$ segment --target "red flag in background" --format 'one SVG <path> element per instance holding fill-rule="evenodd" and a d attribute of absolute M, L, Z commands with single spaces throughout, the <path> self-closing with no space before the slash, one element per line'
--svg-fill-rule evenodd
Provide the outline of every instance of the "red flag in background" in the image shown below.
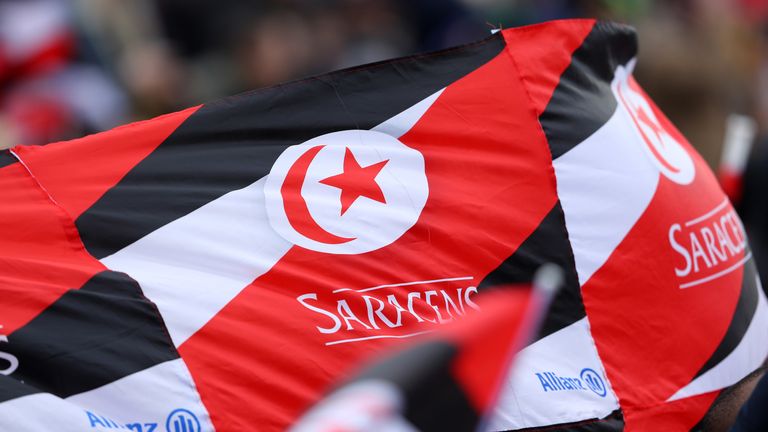
<path fill-rule="evenodd" d="M 483 418 L 492 414 L 500 384 L 513 362 L 514 353 L 527 344 L 539 325 L 553 296 L 563 281 L 561 270 L 554 265 L 544 267 L 537 273 L 532 286 L 499 286 L 475 299 L 482 312 L 472 312 L 466 317 L 412 343 L 367 368 L 353 379 L 324 399 L 302 418 L 291 430 L 297 432 L 347 431 L 351 432 L 378 431 L 399 431 L 482 430 Z"/>

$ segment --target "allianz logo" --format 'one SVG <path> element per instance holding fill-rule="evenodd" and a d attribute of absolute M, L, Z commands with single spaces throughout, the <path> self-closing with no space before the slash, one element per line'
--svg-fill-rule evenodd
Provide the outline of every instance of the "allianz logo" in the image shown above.
<path fill-rule="evenodd" d="M 583 368 L 578 377 L 560 375 L 550 371 L 534 373 L 539 381 L 544 392 L 590 391 L 601 397 L 606 397 L 607 393 L 607 388 L 601 374 L 590 368 Z"/>

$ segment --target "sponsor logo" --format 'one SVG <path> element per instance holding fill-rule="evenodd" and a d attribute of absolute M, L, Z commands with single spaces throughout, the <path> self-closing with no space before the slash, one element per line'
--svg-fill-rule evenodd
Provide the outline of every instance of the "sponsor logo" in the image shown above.
<path fill-rule="evenodd" d="M 200 432 L 201 428 L 200 422 L 192 412 L 188 410 L 179 408 L 171 412 L 167 418 L 165 426 L 167 432 Z"/>
<path fill-rule="evenodd" d="M 19 361 L 17 357 L 9 353 L 0 351 L 0 374 L 5 375 L 10 375 L 16 371 L 19 365 Z M 4 334 L 0 334 L 0 342 L 9 343 L 8 337 Z M 0 329 L 4 328 L 0 324 Z"/>
<path fill-rule="evenodd" d="M 324 345 L 331 345 L 383 338 L 404 338 L 428 332 L 432 326 L 449 322 L 462 316 L 470 309 L 479 309 L 471 299 L 477 292 L 477 287 L 469 285 L 474 277 L 466 276 L 433 280 L 388 284 L 359 289 L 341 288 L 328 293 L 311 292 L 299 296 L 295 299 L 313 315 L 317 324 L 315 330 L 331 339 Z M 392 333 L 397 329 L 406 326 L 417 331 L 407 334 Z"/>
<path fill-rule="evenodd" d="M 693 160 L 682 144 L 669 134 L 656 116 L 649 102 L 643 94 L 638 84 L 631 75 L 631 67 L 618 66 L 612 86 L 613 92 L 621 107 L 625 109 L 631 119 L 647 153 L 652 161 L 664 176 L 676 183 L 683 185 L 691 184 L 695 176 L 695 168 Z"/>
<path fill-rule="evenodd" d="M 583 391 L 590 391 L 601 397 L 607 396 L 607 389 L 601 375 L 591 368 L 584 368 L 580 373 L 579 377 L 560 375 L 554 372 L 548 371 L 535 373 L 544 392 L 560 392 Z"/>
<path fill-rule="evenodd" d="M 156 432 L 158 424 L 149 422 L 145 423 L 139 422 L 128 423 L 122 424 L 108 417 L 91 412 L 91 411 L 85 411 L 91 428 L 108 429 L 119 429 L 137 432 Z"/>
<path fill-rule="evenodd" d="M 744 228 L 736 213 L 726 198 L 716 207 L 704 214 L 685 222 L 672 224 L 669 229 L 668 234 L 670 246 L 679 256 L 674 271 L 679 280 L 679 288 L 688 288 L 715 280 L 736 270 L 751 258 Z"/>
<path fill-rule="evenodd" d="M 586 368 L 581 371 L 580 376 L 582 381 L 586 384 L 587 388 L 599 396 L 604 397 L 607 395 L 607 389 L 601 377 L 597 372 L 590 368 Z"/>
<path fill-rule="evenodd" d="M 265 196 L 270 224 L 284 238 L 292 243 L 310 250 L 338 254 L 358 254 L 378 249 L 393 243 L 417 222 L 429 195 L 423 156 L 416 150 L 406 146 L 394 137 L 380 132 L 361 130 L 350 130 L 326 134 L 285 150 L 274 164 L 265 184 Z"/>
<path fill-rule="evenodd" d="M 127 423 L 121 423 L 109 417 L 86 410 L 85 413 L 87 417 L 91 428 L 95 428 L 99 430 L 110 429 L 117 429 L 135 432 L 160 432 L 157 422 L 141 422 L 135 421 Z M 201 425 L 194 413 L 187 409 L 179 408 L 172 411 L 167 417 L 165 427 L 165 432 L 201 432 Z"/>

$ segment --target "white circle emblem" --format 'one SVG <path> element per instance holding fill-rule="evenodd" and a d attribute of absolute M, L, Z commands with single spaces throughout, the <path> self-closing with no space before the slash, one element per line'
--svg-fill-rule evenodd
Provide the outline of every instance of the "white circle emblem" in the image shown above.
<path fill-rule="evenodd" d="M 636 88 L 637 84 L 633 81 L 629 70 L 622 66 L 618 66 L 612 86 L 620 106 L 624 107 L 631 118 L 641 139 L 645 145 L 643 147 L 653 162 L 663 175 L 676 183 L 683 185 L 691 183 L 695 176 L 695 166 L 691 157 L 680 142 L 671 136 L 661 124 L 647 100 Z"/>
<path fill-rule="evenodd" d="M 348 130 L 323 135 L 287 149 L 279 156 L 266 180 L 265 193 L 267 212 L 271 226 L 284 238 L 294 244 L 315 251 L 337 254 L 357 254 L 375 250 L 393 243 L 417 222 L 426 202 L 429 193 L 423 155 L 390 135 L 368 130 Z"/>

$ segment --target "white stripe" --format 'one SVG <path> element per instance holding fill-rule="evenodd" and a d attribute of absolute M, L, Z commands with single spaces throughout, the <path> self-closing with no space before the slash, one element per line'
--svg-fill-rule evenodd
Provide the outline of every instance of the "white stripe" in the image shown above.
<path fill-rule="evenodd" d="M 67 401 L 85 409 L 104 415 L 122 425 L 136 423 L 157 423 L 156 431 L 164 431 L 166 422 L 173 411 L 177 409 L 185 409 L 192 413 L 200 423 L 201 432 L 214 431 L 207 411 L 201 401 L 189 372 L 182 359 L 176 359 L 152 367 L 133 374 L 93 390 L 69 397 Z"/>
<path fill-rule="evenodd" d="M 409 334 L 401 335 L 381 335 L 365 337 L 348 339 L 334 341 L 325 343 L 326 346 L 348 343 L 370 340 L 376 339 L 393 338 L 400 339 L 413 337 L 433 332 L 435 330 L 429 330 Z"/>
<path fill-rule="evenodd" d="M 686 222 L 685 224 L 686 228 L 706 220 L 726 206 L 729 201 L 726 197 L 720 204 L 710 211 L 703 215 L 693 219 Z"/>
<path fill-rule="evenodd" d="M 114 431 L 114 428 L 96 427 L 92 428 L 86 412 L 80 407 L 48 393 L 37 393 L 0 403 L 0 431 L 19 432 L 81 432 L 88 431 L 99 432 Z"/>
<path fill-rule="evenodd" d="M 342 288 L 334 290 L 333 293 L 337 293 L 347 291 L 366 292 L 376 290 L 383 288 L 397 287 L 424 284 L 438 283 L 454 281 L 467 280 L 471 280 L 474 278 L 471 276 L 466 276 L 464 277 L 457 277 L 440 279 L 420 281 L 407 282 L 403 283 L 389 284 L 385 284 L 372 287 L 354 290 L 350 288 Z"/>
<path fill-rule="evenodd" d="M 142 431 L 154 427 L 154 431 L 165 431 L 168 419 L 175 410 L 183 409 L 193 414 L 199 424 L 201 432 L 215 431 L 208 414 L 201 401 L 188 370 L 180 358 L 154 366 L 92 390 L 63 399 L 47 393 L 35 394 L 0 403 L 0 431 L 60 431 L 67 432 L 133 430 L 125 426 L 139 423 Z"/>
<path fill-rule="evenodd" d="M 639 135 L 633 130 L 634 126 L 628 113 L 623 109 L 617 109 L 607 123 L 591 136 L 568 152 L 553 161 L 557 179 L 557 188 L 564 212 L 566 225 L 573 250 L 579 281 L 582 287 L 596 271 L 600 268 L 642 215 L 653 198 L 659 179 L 659 171 L 651 162 L 642 147 Z"/>
<path fill-rule="evenodd" d="M 399 138 L 411 129 L 438 98 L 444 90 L 443 88 L 430 96 L 397 115 L 371 129 L 371 130 L 385 133 L 396 138 Z"/>
<path fill-rule="evenodd" d="M 263 188 L 264 178 L 247 187 L 230 193 L 162 227 L 114 254 L 101 260 L 110 269 L 125 272 L 138 281 L 147 297 L 157 304 L 175 345 L 179 346 L 204 325 L 249 284 L 272 267 L 293 246 L 273 231 L 267 219 Z"/>
<path fill-rule="evenodd" d="M 672 401 L 702 394 L 721 389 L 735 384 L 762 365 L 768 355 L 768 305 L 762 287 L 757 279 L 758 299 L 757 309 L 747 330 L 738 346 L 722 361 L 671 396 L 667 401 Z"/>
<path fill-rule="evenodd" d="M 752 255 L 751 251 L 738 262 L 734 264 L 728 268 L 709 276 L 683 284 L 679 285 L 679 289 L 683 289 L 702 284 L 721 277 L 725 275 L 730 273 L 739 268 L 750 259 L 751 259 Z"/>
<path fill-rule="evenodd" d="M 520 351 L 514 359 L 512 371 L 503 384 L 498 401 L 486 430 L 496 431 L 544 426 L 561 423 L 567 423 L 596 418 L 604 418 L 619 407 L 617 399 L 607 379 L 590 333 L 587 318 L 582 319 L 539 340 Z M 562 378 L 580 378 L 581 372 L 586 368 L 592 369 L 600 374 L 605 386 L 605 396 L 601 396 L 588 389 L 578 390 L 545 389 L 536 373 L 551 372 Z"/>

